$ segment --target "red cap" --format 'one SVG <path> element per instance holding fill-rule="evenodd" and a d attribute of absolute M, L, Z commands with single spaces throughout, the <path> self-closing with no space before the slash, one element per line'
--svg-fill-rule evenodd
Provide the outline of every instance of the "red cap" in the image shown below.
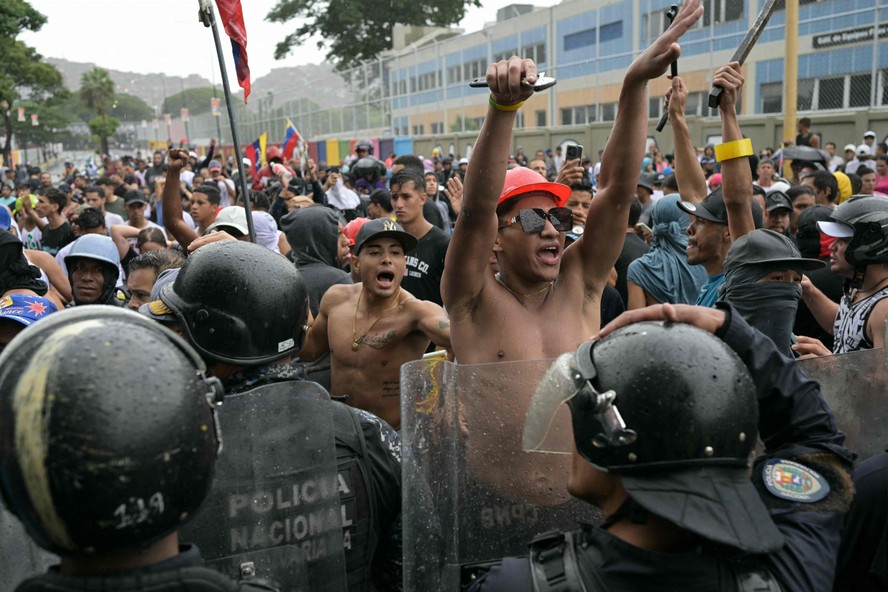
<path fill-rule="evenodd" d="M 350 247 L 355 245 L 356 237 L 361 227 L 371 220 L 368 218 L 356 218 L 347 223 L 344 228 L 343 232 L 348 239 Z"/>
<path fill-rule="evenodd" d="M 562 207 L 567 201 L 571 193 L 571 188 L 563 184 L 550 182 L 538 173 L 528 168 L 520 166 L 507 171 L 503 190 L 497 202 L 498 206 L 515 197 L 534 192 L 544 192 L 550 194 L 558 207 Z"/>

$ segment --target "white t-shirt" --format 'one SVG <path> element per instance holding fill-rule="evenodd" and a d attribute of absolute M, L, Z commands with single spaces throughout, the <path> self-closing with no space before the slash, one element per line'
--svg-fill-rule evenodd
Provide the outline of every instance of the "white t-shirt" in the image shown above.
<path fill-rule="evenodd" d="M 32 230 L 28 230 L 23 227 L 20 228 L 19 237 L 23 244 L 25 249 L 42 250 L 42 232 L 39 227 L 35 226 Z"/>
<path fill-rule="evenodd" d="M 157 228 L 163 233 L 165 240 L 168 240 L 168 235 L 163 227 L 151 221 L 147 221 L 149 225 L 144 228 Z M 129 238 L 128 241 L 131 247 L 136 253 L 140 253 L 140 252 L 137 246 L 137 238 Z"/>
<path fill-rule="evenodd" d="M 124 219 L 120 215 L 113 213 L 109 212 L 105 212 L 104 216 L 105 218 L 106 234 L 110 237 L 110 230 L 113 225 L 120 225 L 125 224 Z"/>

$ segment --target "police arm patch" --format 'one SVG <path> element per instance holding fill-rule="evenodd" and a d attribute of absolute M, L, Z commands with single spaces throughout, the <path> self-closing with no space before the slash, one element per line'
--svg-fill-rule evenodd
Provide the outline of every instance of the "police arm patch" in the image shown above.
<path fill-rule="evenodd" d="M 762 477 L 764 485 L 768 492 L 778 498 L 789 501 L 803 503 L 816 503 L 827 497 L 830 492 L 830 486 L 826 479 L 816 471 L 804 465 L 792 461 L 776 458 L 765 463 L 762 469 Z"/>

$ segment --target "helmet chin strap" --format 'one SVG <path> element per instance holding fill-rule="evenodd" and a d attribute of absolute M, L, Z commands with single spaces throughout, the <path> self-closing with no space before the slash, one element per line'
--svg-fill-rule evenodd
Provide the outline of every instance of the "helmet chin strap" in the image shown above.
<path fill-rule="evenodd" d="M 846 289 L 859 289 L 862 285 L 865 277 L 867 266 L 863 265 L 856 265 L 854 269 L 854 273 L 850 279 L 846 280 Z"/>

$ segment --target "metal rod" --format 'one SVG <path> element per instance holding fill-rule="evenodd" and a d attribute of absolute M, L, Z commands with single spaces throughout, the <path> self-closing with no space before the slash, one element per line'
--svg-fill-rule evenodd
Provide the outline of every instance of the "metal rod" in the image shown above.
<path fill-rule="evenodd" d="M 246 183 L 246 177 L 237 133 L 236 120 L 222 47 L 214 12 L 210 0 L 199 0 L 201 22 L 212 30 L 223 84 L 223 90 L 227 108 L 231 130 L 232 141 L 234 146 L 235 156 L 239 172 L 239 180 L 241 192 L 243 196 L 245 213 L 250 242 L 256 243 L 255 233 L 252 215 L 249 190 Z"/>

